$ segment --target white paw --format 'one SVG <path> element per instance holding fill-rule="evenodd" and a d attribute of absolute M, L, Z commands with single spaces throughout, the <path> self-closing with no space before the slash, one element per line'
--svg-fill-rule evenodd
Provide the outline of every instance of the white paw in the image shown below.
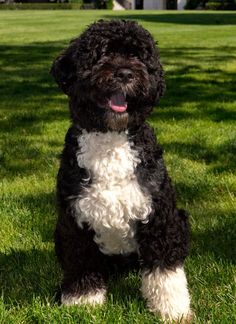
<path fill-rule="evenodd" d="M 61 303 L 67 306 L 78 305 L 87 305 L 85 304 L 96 306 L 96 305 L 100 305 L 104 303 L 106 298 L 106 290 L 104 289 L 99 289 L 101 290 L 92 291 L 86 294 L 78 296 L 69 294 L 62 294 L 61 299 Z"/>
<path fill-rule="evenodd" d="M 151 312 L 158 313 L 163 317 L 161 318 L 171 321 L 180 321 L 184 322 L 189 321 L 191 316 L 190 305 L 190 298 L 187 286 L 187 282 L 183 267 L 179 267 L 174 270 L 166 270 L 162 271 L 158 268 L 154 271 L 150 273 L 144 273 L 142 276 L 142 286 L 141 290 L 145 299 L 147 299 L 147 306 Z"/>

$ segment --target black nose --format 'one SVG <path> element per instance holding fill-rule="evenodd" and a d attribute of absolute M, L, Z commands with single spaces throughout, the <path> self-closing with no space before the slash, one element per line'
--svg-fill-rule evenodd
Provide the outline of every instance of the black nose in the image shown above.
<path fill-rule="evenodd" d="M 116 73 L 116 77 L 120 78 L 120 79 L 129 81 L 129 80 L 133 79 L 133 74 L 132 70 L 131 70 L 127 68 L 119 68 Z"/>

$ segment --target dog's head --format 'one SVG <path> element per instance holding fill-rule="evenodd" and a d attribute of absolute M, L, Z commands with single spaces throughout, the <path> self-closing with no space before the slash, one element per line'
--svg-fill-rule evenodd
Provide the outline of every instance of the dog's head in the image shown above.
<path fill-rule="evenodd" d="M 60 87 L 70 97 L 70 107 L 72 119 L 82 127 L 88 130 L 114 130 L 119 131 L 142 123 L 163 94 L 165 86 L 162 66 L 159 60 L 159 55 L 153 39 L 149 32 L 133 21 L 113 20 L 109 21 L 100 21 L 91 25 L 80 37 L 72 40 L 68 48 L 60 54 L 53 64 L 51 72 Z"/>

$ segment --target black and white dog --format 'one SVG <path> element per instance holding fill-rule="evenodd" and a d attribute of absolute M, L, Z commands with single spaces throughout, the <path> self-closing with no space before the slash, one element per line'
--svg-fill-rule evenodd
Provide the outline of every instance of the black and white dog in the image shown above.
<path fill-rule="evenodd" d="M 173 320 L 190 319 L 190 300 L 183 263 L 188 253 L 189 237 L 189 226 L 186 212 L 176 208 L 175 193 L 163 162 L 161 147 L 157 144 L 154 130 L 144 121 L 163 94 L 165 86 L 162 66 L 159 60 L 158 50 L 150 33 L 133 21 L 112 20 L 95 22 L 78 38 L 72 40 L 69 46 L 54 62 L 51 72 L 60 87 L 69 97 L 71 124 L 65 139 L 65 146 L 62 154 L 57 186 L 59 213 L 55 234 L 56 253 L 64 271 L 61 301 L 65 305 L 84 304 L 101 304 L 105 302 L 109 273 L 115 264 L 118 271 L 131 264 L 138 264 L 142 277 L 142 293 L 150 310 L 161 314 L 163 318 Z"/>

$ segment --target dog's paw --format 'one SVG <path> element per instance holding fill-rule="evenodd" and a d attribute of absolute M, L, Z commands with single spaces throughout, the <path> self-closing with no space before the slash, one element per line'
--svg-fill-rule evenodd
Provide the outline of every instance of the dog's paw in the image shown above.
<path fill-rule="evenodd" d="M 194 318 L 194 314 L 190 309 L 189 312 L 186 314 L 181 318 L 177 321 L 177 323 L 186 324 L 192 323 Z"/>
<path fill-rule="evenodd" d="M 81 295 L 77 295 L 69 293 L 62 293 L 61 299 L 61 303 L 64 305 L 68 306 L 79 305 L 93 305 L 91 306 L 101 305 L 105 302 L 106 296 L 106 291 L 105 289 L 102 289 L 98 290 L 92 291 L 86 294 Z"/>
<path fill-rule="evenodd" d="M 193 314 L 191 310 L 189 310 L 189 312 L 185 314 L 180 315 L 176 317 L 177 316 L 172 317 L 171 314 L 167 314 L 159 313 L 157 314 L 160 315 L 162 317 L 163 323 L 170 324 L 188 324 L 193 323 L 193 318 L 194 318 Z"/>
<path fill-rule="evenodd" d="M 163 321 L 163 323 L 173 323 L 178 324 L 176 323 L 183 324 L 187 324 L 192 323 L 194 317 L 192 312 L 190 309 L 188 312 L 184 313 L 177 313 L 167 309 L 165 310 L 155 309 L 149 305 L 147 305 L 150 312 L 151 312 L 161 317 Z"/>
<path fill-rule="evenodd" d="M 148 273 L 143 272 L 142 281 L 142 287 L 141 289 L 144 297 L 147 301 L 147 306 L 150 311 L 156 314 L 160 314 L 164 321 L 168 323 L 188 323 L 191 321 L 190 298 L 187 286 L 187 282 L 183 267 L 179 267 L 174 270 L 165 270 L 163 271 L 158 268 L 152 272 Z"/>

